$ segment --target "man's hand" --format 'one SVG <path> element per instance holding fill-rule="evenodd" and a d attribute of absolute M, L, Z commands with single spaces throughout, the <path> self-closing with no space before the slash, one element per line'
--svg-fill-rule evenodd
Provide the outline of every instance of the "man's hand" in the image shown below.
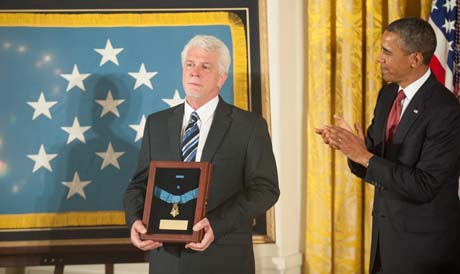
<path fill-rule="evenodd" d="M 202 240 L 202 241 L 198 243 L 190 243 L 186 244 L 185 248 L 189 248 L 196 251 L 205 251 L 214 240 L 215 239 L 213 231 L 207 218 L 205 218 L 200 221 L 194 225 L 193 230 L 195 231 L 199 231 L 203 228 L 205 233 Z"/>
<path fill-rule="evenodd" d="M 351 128 L 341 116 L 333 115 L 337 125 L 327 125 L 319 129 L 315 129 L 315 132 L 323 138 L 323 142 L 333 148 L 341 151 L 350 159 L 355 162 L 359 163 L 364 166 L 367 166 L 368 163 L 373 154 L 368 151 L 365 145 L 363 132 L 360 126 L 356 123 L 354 124 L 357 135 L 352 132 Z"/>
<path fill-rule="evenodd" d="M 353 130 L 350 125 L 346 122 L 344 118 L 336 114 L 334 114 L 334 116 L 335 124 L 341 128 L 342 128 L 349 131 L 349 132 L 353 132 Z M 364 137 L 362 133 L 362 131 L 360 128 L 360 136 L 362 136 L 363 141 L 364 139 Z M 358 124 L 355 124 L 355 128 L 356 126 Z M 358 133 L 359 135 L 359 132 Z"/>
<path fill-rule="evenodd" d="M 141 220 L 136 220 L 133 224 L 131 229 L 130 236 L 132 244 L 138 248 L 145 251 L 154 249 L 162 246 L 162 243 L 151 240 L 142 240 L 140 237 L 141 234 L 145 234 L 147 231 Z"/>

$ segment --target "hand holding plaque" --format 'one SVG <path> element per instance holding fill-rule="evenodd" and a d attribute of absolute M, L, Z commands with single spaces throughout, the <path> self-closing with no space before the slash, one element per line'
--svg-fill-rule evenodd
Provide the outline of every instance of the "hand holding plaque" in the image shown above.
<path fill-rule="evenodd" d="M 144 209 L 143 222 L 147 228 L 147 233 L 142 235 L 142 239 L 150 239 L 162 242 L 198 242 L 202 239 L 203 231 L 193 231 L 193 225 L 205 217 L 206 211 L 206 206 L 207 194 L 209 189 L 212 167 L 211 163 L 199 162 L 177 162 L 151 161 L 150 166 L 149 175 Z"/>

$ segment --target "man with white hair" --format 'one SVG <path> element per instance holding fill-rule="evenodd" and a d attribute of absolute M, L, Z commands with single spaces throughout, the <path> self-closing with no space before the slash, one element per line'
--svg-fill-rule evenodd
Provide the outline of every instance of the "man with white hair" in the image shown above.
<path fill-rule="evenodd" d="M 143 250 L 150 250 L 150 274 L 196 273 L 205 274 L 235 274 L 255 273 L 252 239 L 252 219 L 263 213 L 277 201 L 279 193 L 276 165 L 266 123 L 262 117 L 253 113 L 239 109 L 226 103 L 219 95 L 219 91 L 226 81 L 231 60 L 229 50 L 223 42 L 213 36 L 199 35 L 191 39 L 182 51 L 182 64 L 183 70 L 182 81 L 186 96 L 185 102 L 175 107 L 149 115 L 146 125 L 137 170 L 124 196 L 126 219 L 131 231 L 131 241 L 137 247 Z M 206 217 L 193 226 L 194 231 L 204 230 L 203 241 L 183 245 L 163 243 L 150 240 L 141 240 L 140 235 L 147 232 L 141 220 L 143 212 L 149 162 L 153 160 L 170 161 L 195 161 L 212 162 L 213 171 L 208 200 Z M 192 133 L 196 149 L 180 149 L 189 136 L 188 130 L 196 125 L 198 134 Z"/>

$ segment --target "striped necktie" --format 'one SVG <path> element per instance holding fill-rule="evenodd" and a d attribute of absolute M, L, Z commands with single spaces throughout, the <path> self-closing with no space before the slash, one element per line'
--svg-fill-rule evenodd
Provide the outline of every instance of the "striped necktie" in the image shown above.
<path fill-rule="evenodd" d="M 182 149 L 181 147 L 182 155 L 182 160 L 185 162 L 195 161 L 196 157 L 197 150 L 199 138 L 199 130 L 197 122 L 198 122 L 199 118 L 198 114 L 194 111 L 191 115 L 189 121 L 182 138 Z"/>

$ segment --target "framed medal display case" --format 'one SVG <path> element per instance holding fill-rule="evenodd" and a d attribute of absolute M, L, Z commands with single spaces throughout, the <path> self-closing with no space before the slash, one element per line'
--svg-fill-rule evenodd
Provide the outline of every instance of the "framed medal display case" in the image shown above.
<path fill-rule="evenodd" d="M 197 231 L 193 231 L 192 226 L 205 217 L 207 199 L 212 171 L 212 165 L 207 162 L 184 162 L 162 161 L 151 161 L 150 166 L 143 218 L 143 222 L 147 229 L 147 233 L 141 236 L 144 239 L 149 239 L 162 242 L 197 242 L 201 241 L 203 234 L 203 230 Z"/>

